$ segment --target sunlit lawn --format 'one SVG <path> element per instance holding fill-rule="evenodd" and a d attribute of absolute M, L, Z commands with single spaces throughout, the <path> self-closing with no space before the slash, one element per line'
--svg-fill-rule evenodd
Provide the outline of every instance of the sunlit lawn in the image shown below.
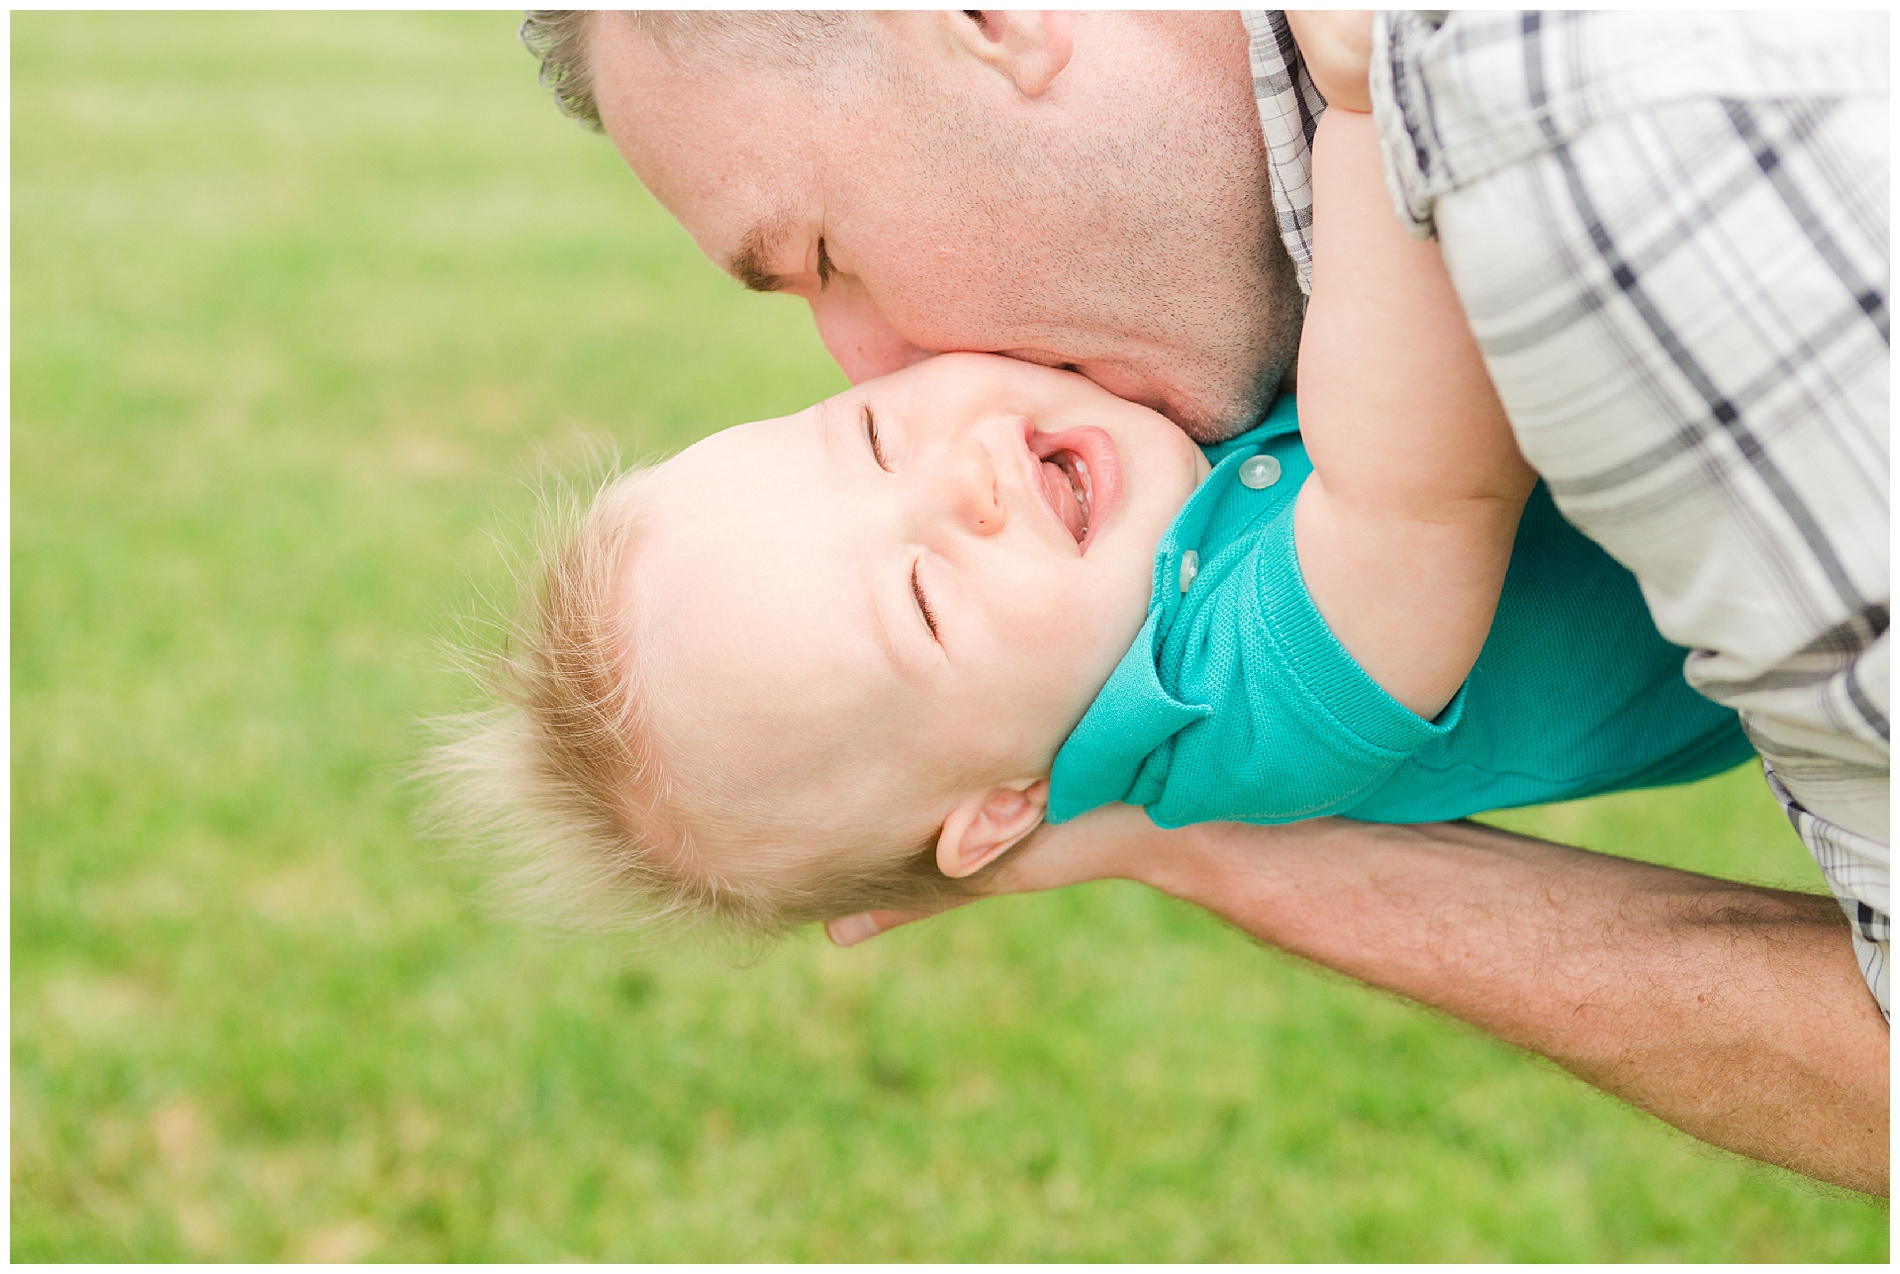
<path fill-rule="evenodd" d="M 703 261 L 600 140 L 557 118 L 503 15 L 264 15 L 16 14 L 13 35 L 12 830 L 12 1256 L 24 1260 L 323 1259 L 1885 1259 L 1887 1214 L 1876 1205 L 1712 1152 L 1464 1029 L 1264 951 L 1202 915 L 1129 885 L 997 902 L 842 953 L 806 936 L 748 967 L 703 954 L 549 938 L 476 903 L 480 872 L 414 833 L 416 721 L 465 703 L 442 646 L 504 579 L 502 549 L 531 518 L 536 475 L 580 471 L 601 443 L 644 455 L 729 423 L 796 408 L 841 384 L 796 304 L 745 296 Z M 1510 823 L 1633 855 L 1817 890 L 1820 880 L 1750 771 L 1700 786 L 1512 817 Z"/>

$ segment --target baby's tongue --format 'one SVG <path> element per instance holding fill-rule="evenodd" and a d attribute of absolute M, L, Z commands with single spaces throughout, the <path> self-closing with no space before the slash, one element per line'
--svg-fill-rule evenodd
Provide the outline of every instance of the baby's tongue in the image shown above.
<path fill-rule="evenodd" d="M 1079 544 L 1085 528 L 1085 515 L 1068 476 L 1059 465 L 1044 460 L 1040 465 L 1042 482 L 1046 497 L 1059 518 Z"/>

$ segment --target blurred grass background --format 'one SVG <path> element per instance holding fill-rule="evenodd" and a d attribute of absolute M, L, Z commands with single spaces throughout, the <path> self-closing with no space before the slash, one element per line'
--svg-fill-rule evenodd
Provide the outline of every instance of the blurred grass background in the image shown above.
<path fill-rule="evenodd" d="M 807 935 L 756 964 L 528 932 L 473 903 L 480 876 L 414 834 L 416 720 L 466 703 L 441 644 L 506 579 L 500 547 L 532 518 L 534 475 L 584 469 L 592 437 L 644 455 L 726 424 L 797 408 L 841 385 L 797 303 L 746 296 L 715 272 L 597 138 L 558 118 L 504 14 L 32 14 L 12 17 L 12 1257 L 25 1260 L 327 1259 L 930 1260 L 1885 1260 L 1884 1209 L 1709 1150 L 1463 1028 L 1270 954 L 1194 911 L 1128 884 L 996 902 L 842 953 Z M 1514 815 L 1510 825 L 1659 861 L 1819 891 L 1820 880 L 1751 771 L 1702 785 Z"/>

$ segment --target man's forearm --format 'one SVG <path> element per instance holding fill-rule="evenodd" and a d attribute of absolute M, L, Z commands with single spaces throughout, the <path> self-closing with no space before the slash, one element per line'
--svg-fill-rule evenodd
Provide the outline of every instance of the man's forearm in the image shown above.
<path fill-rule="evenodd" d="M 1861 980 L 1843 915 L 1830 899 L 1758 888 L 1591 853 L 1466 823 L 1401 827 L 1333 821 L 1295 830 L 1218 824 L 1158 834 L 1161 852 L 1137 856 L 1145 882 L 1217 913 L 1262 940 L 1375 986 L 1430 1005 L 1530 1051 L 1705 1141 L 1853 1189 L 1885 1196 L 1888 1186 L 1888 1030 Z"/>

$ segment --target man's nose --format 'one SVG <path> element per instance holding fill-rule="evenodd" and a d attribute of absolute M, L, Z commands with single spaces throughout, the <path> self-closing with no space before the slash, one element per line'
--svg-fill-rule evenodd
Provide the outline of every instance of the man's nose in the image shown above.
<path fill-rule="evenodd" d="M 902 369 L 931 356 L 934 351 L 923 349 L 904 338 L 888 323 L 861 284 L 848 276 L 837 276 L 825 292 L 809 300 L 817 330 L 828 351 L 853 384 Z"/>
<path fill-rule="evenodd" d="M 974 438 L 965 437 L 916 469 L 913 475 L 926 525 L 918 529 L 926 536 L 933 530 L 946 526 L 957 533 L 987 536 L 1001 532 L 1009 515 L 1000 490 L 996 470 L 987 450 Z"/>

